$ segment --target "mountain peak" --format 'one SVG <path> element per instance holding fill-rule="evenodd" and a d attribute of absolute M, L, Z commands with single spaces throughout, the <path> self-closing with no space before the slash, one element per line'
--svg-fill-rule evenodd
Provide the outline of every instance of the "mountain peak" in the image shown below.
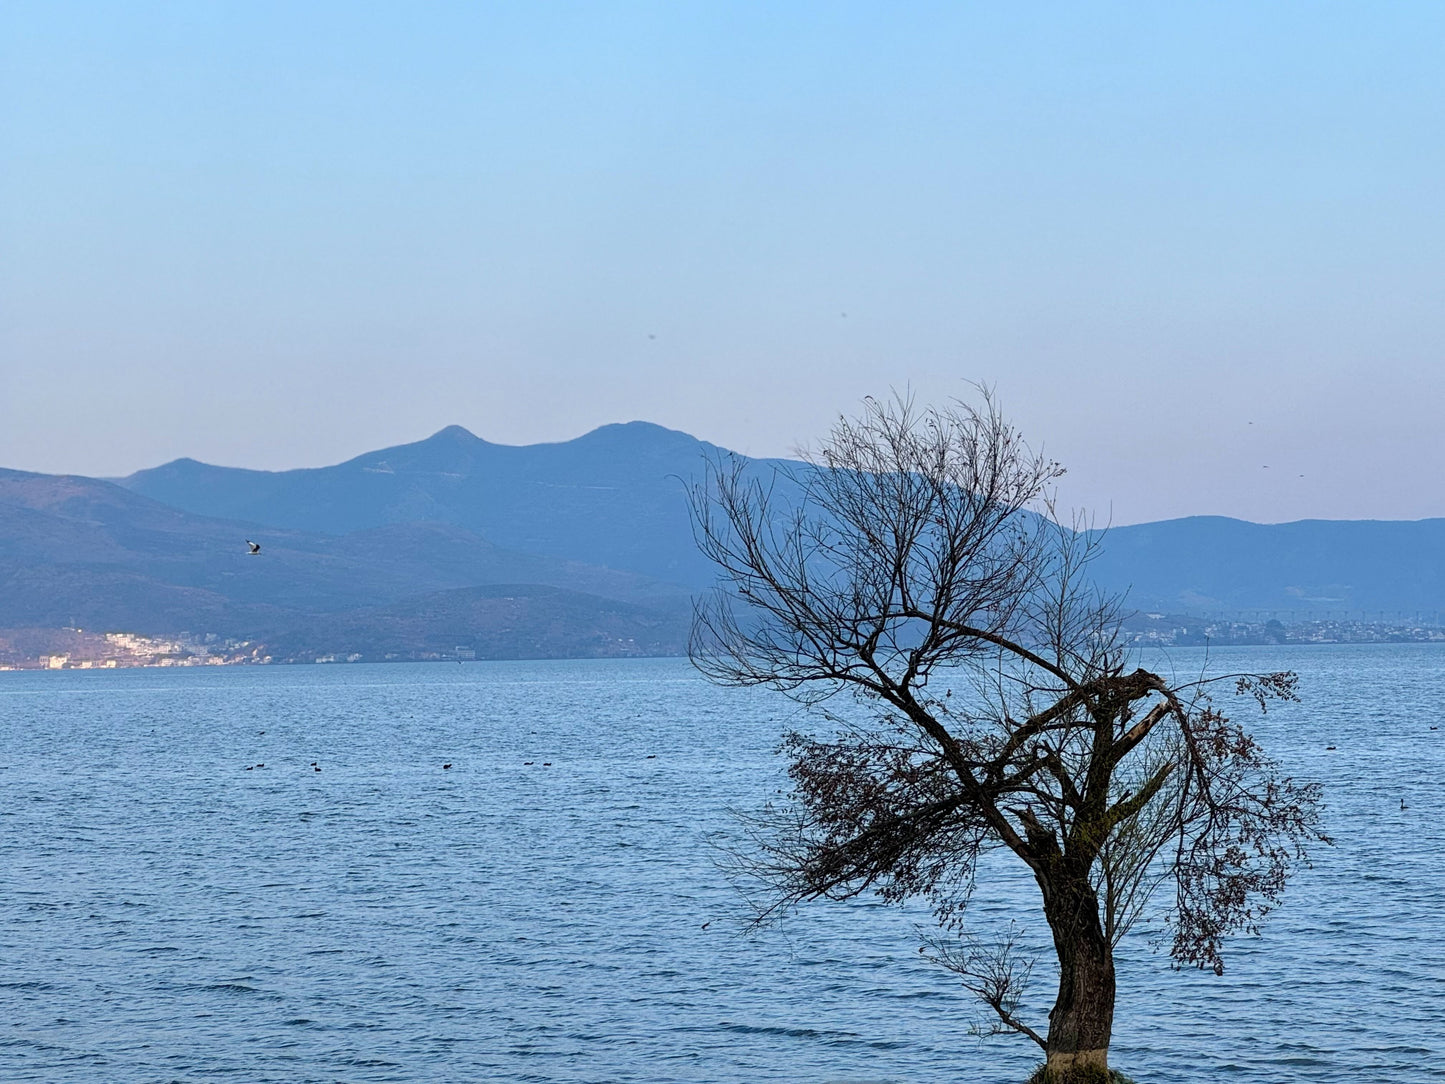
<path fill-rule="evenodd" d="M 438 431 L 428 438 L 426 442 L 439 442 L 446 441 L 461 444 L 484 443 L 480 438 L 461 425 L 452 424 Z"/>
<path fill-rule="evenodd" d="M 589 448 L 599 446 L 628 451 L 642 451 L 646 449 L 679 451 L 710 447 L 689 434 L 646 421 L 631 421 L 603 425 L 567 443 Z"/>

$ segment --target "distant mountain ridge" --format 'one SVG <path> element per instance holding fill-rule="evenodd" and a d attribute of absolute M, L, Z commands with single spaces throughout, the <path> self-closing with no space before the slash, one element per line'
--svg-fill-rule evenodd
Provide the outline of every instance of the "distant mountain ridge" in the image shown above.
<path fill-rule="evenodd" d="M 126 489 L 195 513 L 339 535 L 389 524 L 431 521 L 460 525 L 507 549 L 574 560 L 642 574 L 697 589 L 711 583 L 712 571 L 694 546 L 685 504 L 688 483 L 700 476 L 706 458 L 723 450 L 688 435 L 643 421 L 605 426 L 569 442 L 523 446 L 494 445 L 454 424 L 424 440 L 368 453 L 329 467 L 270 472 L 210 466 L 186 458 L 118 480 Z"/>
<path fill-rule="evenodd" d="M 373 452 L 331 467 L 277 472 L 246 471 L 181 460 L 120 480 L 124 487 L 190 511 L 336 534 L 388 523 L 437 520 L 460 525 L 508 548 L 625 570 L 699 590 L 711 584 L 714 571 L 694 548 L 687 512 L 687 482 L 699 478 L 707 458 L 727 453 L 719 447 L 647 422 L 605 426 L 569 442 L 523 446 L 493 445 L 454 425 L 422 441 Z M 1304 521 L 1266 526 L 1222 517 L 1202 516 L 1113 528 L 1106 532 L 1093 573 L 1103 587 L 1128 593 L 1129 603 L 1141 609 L 1188 613 L 1260 609 L 1314 613 L 1349 611 L 1445 611 L 1445 518 L 1417 521 Z M 759 459 L 752 464 L 763 472 L 781 462 Z"/>
<path fill-rule="evenodd" d="M 1106 531 L 1092 571 L 1099 582 L 1116 590 L 1129 589 L 1128 603 L 1142 609 L 1199 614 L 1217 611 L 1263 610 L 1309 614 L 1386 611 L 1396 613 L 1445 611 L 1445 518 L 1410 521 L 1351 521 L 1305 520 L 1267 526 L 1229 518 L 1200 516 L 1115 528 Z"/>
<path fill-rule="evenodd" d="M 330 467 L 268 473 L 180 460 L 115 481 L 0 470 L 0 629 L 76 626 L 162 635 L 187 630 L 266 639 L 302 658 L 308 651 L 365 655 L 362 644 L 398 657 L 432 657 L 447 642 L 493 656 L 681 652 L 685 646 L 691 595 L 713 583 L 713 570 L 695 549 L 688 509 L 688 489 L 725 450 L 676 431 L 636 422 L 603 427 L 573 441 L 520 447 L 491 444 L 454 425 L 418 442 L 372 452 Z M 1128 605 L 1142 611 L 1203 615 L 1255 610 L 1309 616 L 1388 612 L 1445 615 L 1445 521 L 1312 521 L 1266 526 L 1213 516 L 1112 528 L 1104 534 L 1093 572 L 1101 587 L 1127 593 Z M 764 478 L 784 461 L 743 460 Z M 246 537 L 263 544 L 259 559 L 245 554 Z"/>

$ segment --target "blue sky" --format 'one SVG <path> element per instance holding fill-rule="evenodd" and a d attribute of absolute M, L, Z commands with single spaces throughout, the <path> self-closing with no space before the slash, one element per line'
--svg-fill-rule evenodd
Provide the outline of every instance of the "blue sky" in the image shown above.
<path fill-rule="evenodd" d="M 1263 519 L 1445 516 L 1442 349 L 1445 339 L 1445 6 L 1433 4 L 198 4 L 9 3 L 0 20 L 0 466 L 115 475 L 182 455 L 263 469 L 326 463 L 458 423 L 501 443 L 567 439 L 605 422 L 644 418 L 753 454 L 783 454 L 868 395 L 903 386 L 937 400 L 989 381 L 1026 433 L 1071 467 L 1062 496 L 1121 523 L 1204 512 Z"/>

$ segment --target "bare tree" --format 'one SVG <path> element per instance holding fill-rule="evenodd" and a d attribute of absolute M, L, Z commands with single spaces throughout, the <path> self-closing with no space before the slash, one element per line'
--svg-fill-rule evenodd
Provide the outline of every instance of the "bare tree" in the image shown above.
<path fill-rule="evenodd" d="M 932 907 L 944 935 L 933 943 L 933 958 L 958 973 L 998 1018 L 992 1030 L 1022 1033 L 1046 1051 L 1045 1080 L 1105 1079 L 1115 1000 L 1114 949 L 1160 884 L 1173 886 L 1166 912 L 1174 963 L 1222 970 L 1221 939 L 1233 932 L 1257 932 L 1310 843 L 1321 841 L 1318 788 L 1285 778 L 1250 736 L 1213 706 L 1210 680 L 1173 685 L 1143 668 L 1130 669 L 1117 600 L 1092 589 L 1084 573 L 1097 535 L 1057 521 L 1049 496 L 1061 467 L 1030 450 L 984 390 L 980 404 L 919 411 L 909 400 L 867 401 L 860 418 L 840 420 L 822 446 L 795 469 L 765 479 L 738 460 L 719 460 L 693 495 L 695 537 L 720 570 L 719 586 L 696 609 L 691 655 L 702 672 L 719 683 L 779 689 L 838 724 L 825 738 L 794 731 L 784 738 L 793 791 L 750 819 L 744 865 L 763 889 L 756 921 L 773 919 L 801 901 L 876 892 L 891 902 L 920 897 Z M 980 858 L 1001 848 L 1025 863 L 1036 882 L 1057 958 L 1060 987 L 1045 1030 L 1032 1028 L 1018 1014 L 1029 967 L 1012 932 L 991 944 L 975 938 L 963 920 Z M 1294 674 L 1230 676 L 1263 709 L 1271 698 L 1294 699 Z M 866 710 L 834 711 L 831 699 L 851 692 Z"/>

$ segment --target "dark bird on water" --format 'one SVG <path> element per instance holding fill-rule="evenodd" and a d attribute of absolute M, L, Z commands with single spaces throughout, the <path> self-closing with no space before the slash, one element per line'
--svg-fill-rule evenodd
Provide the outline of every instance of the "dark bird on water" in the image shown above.
<path fill-rule="evenodd" d="M 250 540 L 245 540 L 248 547 L 248 551 L 249 555 L 259 555 L 261 551 L 261 545 Z"/>
<path fill-rule="evenodd" d="M 452 767 L 452 763 L 444 763 L 442 766 L 443 769 L 449 769 Z"/>

